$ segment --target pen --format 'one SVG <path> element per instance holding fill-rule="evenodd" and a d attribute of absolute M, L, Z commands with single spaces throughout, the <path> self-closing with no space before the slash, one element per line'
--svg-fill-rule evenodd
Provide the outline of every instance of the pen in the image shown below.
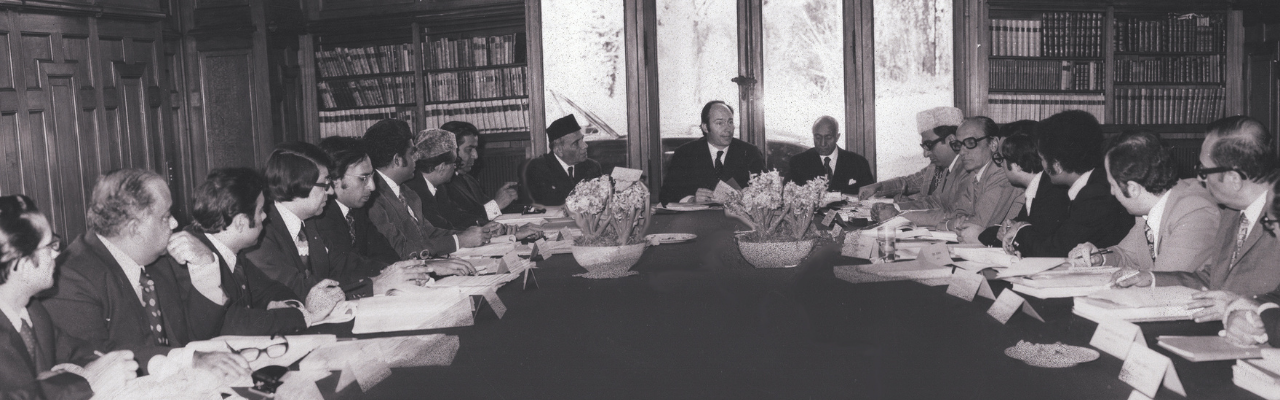
<path fill-rule="evenodd" d="M 1090 253 L 1090 256 L 1099 255 L 1111 254 L 1113 252 L 1111 249 L 1107 248 L 1108 249 L 1102 249 L 1095 252 Z"/>
<path fill-rule="evenodd" d="M 1117 282 L 1120 282 L 1136 276 L 1142 272 L 1136 270 L 1124 275 L 1112 282 L 1109 286 L 1114 287 Z M 1154 283 L 1152 285 L 1154 288 Z"/>
<path fill-rule="evenodd" d="M 94 352 L 95 356 L 100 357 L 104 356 L 105 354 L 100 351 L 95 350 Z"/>

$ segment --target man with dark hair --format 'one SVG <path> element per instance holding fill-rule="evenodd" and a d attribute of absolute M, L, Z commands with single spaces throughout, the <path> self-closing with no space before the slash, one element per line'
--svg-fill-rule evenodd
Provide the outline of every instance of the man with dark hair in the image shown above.
<path fill-rule="evenodd" d="M 1041 229 L 1025 229 L 1030 223 L 1023 221 L 1012 222 L 1005 230 L 1002 242 L 1006 250 L 1019 253 L 1025 257 L 1066 257 L 1070 250 L 1080 243 L 1090 242 L 1101 247 L 1115 246 L 1126 236 L 1134 224 L 1134 219 L 1112 195 L 1104 173 L 1096 170 L 1102 163 L 1103 137 L 1099 123 L 1090 113 L 1071 109 L 1038 122 L 1034 129 L 1037 150 L 1046 174 L 1053 184 L 1067 187 L 1069 202 L 1067 215 L 1057 229 L 1049 231 Z"/>
<path fill-rule="evenodd" d="M 266 183 L 261 175 L 249 168 L 227 168 L 212 171 L 194 194 L 193 223 L 185 230 L 194 235 L 205 248 L 216 255 L 214 262 L 201 264 L 192 261 L 185 266 L 168 257 L 162 257 L 156 264 L 172 271 L 179 285 L 182 297 L 204 303 L 204 307 L 189 310 L 193 340 L 204 340 L 223 335 L 271 335 L 296 333 L 327 317 L 343 294 L 333 280 L 323 280 L 312 287 L 307 304 L 301 304 L 292 289 L 271 279 L 247 258 L 239 256 L 240 251 L 257 243 L 266 219 L 264 208 Z M 199 314 L 199 310 L 213 310 L 210 314 Z"/>
<path fill-rule="evenodd" d="M 461 213 L 446 194 L 439 193 L 443 185 L 454 178 L 456 169 L 457 143 L 452 132 L 440 129 L 430 129 L 419 132 L 415 140 L 415 147 L 419 156 L 415 163 L 415 175 L 403 185 L 416 192 L 421 200 L 421 208 L 424 218 L 434 226 L 449 229 L 459 229 L 479 225 L 479 221 L 474 217 L 455 225 L 454 221 L 458 219 L 457 215 Z"/>
<path fill-rule="evenodd" d="M 875 197 L 894 197 L 900 209 L 934 209 L 952 205 L 960 196 L 961 183 L 969 180 L 969 173 L 958 166 L 957 152 L 948 145 L 949 138 L 956 133 L 963 119 L 962 111 L 954 107 L 935 107 L 916 114 L 918 132 L 922 140 L 920 144 L 924 155 L 931 163 L 915 174 L 881 181 L 875 184 L 865 186 L 859 190 L 859 198 L 864 199 Z"/>
<path fill-rule="evenodd" d="M 459 121 L 451 121 L 441 126 L 441 129 L 452 132 L 456 135 L 457 147 L 457 175 L 443 186 L 449 198 L 460 211 L 453 220 L 455 226 L 464 226 L 467 221 L 474 220 L 480 225 L 486 224 L 503 213 L 502 211 L 518 199 L 518 193 L 516 189 L 516 182 L 507 182 L 493 194 L 487 193 L 480 181 L 471 174 L 473 168 L 478 157 L 479 131 L 470 123 Z"/>
<path fill-rule="evenodd" d="M 1271 135 L 1259 121 L 1245 116 L 1233 116 L 1210 123 L 1201 149 L 1196 174 L 1217 202 L 1227 209 L 1221 211 L 1218 226 L 1209 247 L 1214 254 L 1192 272 L 1168 272 L 1117 277 L 1117 286 L 1147 286 L 1154 279 L 1157 286 L 1178 285 L 1209 290 L 1195 295 L 1189 308 L 1204 308 L 1192 317 L 1197 321 L 1216 320 L 1222 317 L 1228 304 L 1237 299 L 1267 293 L 1280 287 L 1280 278 L 1275 261 L 1280 258 L 1280 239 L 1266 229 L 1273 221 L 1264 220 L 1267 207 L 1273 201 L 1274 173 L 1274 159 Z"/>
<path fill-rule="evenodd" d="M 402 259 L 410 259 L 421 255 L 424 250 L 432 256 L 440 256 L 452 253 L 460 248 L 479 246 L 487 240 L 480 227 L 471 227 L 461 231 L 456 231 L 434 226 L 425 217 L 421 208 L 421 200 L 415 192 L 402 186 L 413 178 L 418 155 L 413 143 L 413 134 L 408 124 L 401 120 L 387 119 L 374 124 L 366 132 L 363 139 L 376 172 L 376 189 L 369 210 L 369 215 L 375 226 L 389 241 Z"/>
<path fill-rule="evenodd" d="M 551 123 L 546 130 L 551 152 L 529 161 L 525 174 L 529 192 L 534 202 L 544 206 L 559 206 L 564 204 L 565 199 L 579 182 L 594 179 L 602 175 L 601 167 L 597 161 L 588 158 L 588 146 L 584 139 L 582 131 L 574 115 L 570 114 Z"/>
<path fill-rule="evenodd" d="M 788 179 L 799 184 L 805 184 L 810 180 L 819 176 L 825 176 L 829 178 L 828 190 L 850 194 L 856 194 L 859 188 L 875 182 L 867 160 L 856 153 L 841 149 L 836 145 L 840 137 L 838 120 L 829 116 L 822 116 L 814 124 L 812 128 L 815 147 L 790 157 Z"/>
<path fill-rule="evenodd" d="M 1010 222 L 1024 221 L 1029 224 L 1023 229 L 1040 230 L 1046 234 L 1057 229 L 1067 214 L 1069 201 L 1066 188 L 1052 184 L 1048 175 L 1044 174 L 1041 159 L 1037 153 L 1030 129 L 1010 131 L 1012 135 L 1002 142 L 1000 152 L 992 156 L 994 163 L 1005 170 L 1011 185 L 1024 188 L 1024 196 L 1015 207 L 1021 210 Z M 975 224 L 962 228 L 961 238 L 971 237 L 973 229 L 984 229 L 979 236 L 979 242 L 988 246 L 1000 246 L 1006 223 L 998 226 L 982 227 Z M 1033 128 L 1035 121 L 1026 121 Z"/>
<path fill-rule="evenodd" d="M 704 137 L 685 144 L 676 149 L 671 157 L 659 198 L 662 203 L 691 202 L 707 202 L 712 200 L 713 191 L 720 181 L 731 181 L 740 187 L 748 184 L 751 174 L 764 172 L 765 162 L 758 148 L 734 137 L 734 110 L 723 101 L 715 100 L 705 104 L 701 113 L 701 129 Z"/>
<path fill-rule="evenodd" d="M 196 315 L 207 315 L 202 303 L 183 298 L 171 269 L 162 268 L 154 263 L 167 249 L 171 240 L 171 232 L 177 224 L 170 214 L 172 199 L 163 177 L 153 171 L 137 169 L 121 169 L 99 177 L 92 192 L 87 218 L 89 231 L 77 238 L 60 258 L 56 292 L 43 302 L 55 324 L 72 336 L 89 342 L 90 346 L 100 351 L 131 350 L 144 370 L 154 372 L 188 365 L 220 373 L 231 378 L 248 376 L 248 363 L 241 356 L 220 352 L 194 352 L 182 347 L 192 340 L 188 310 L 199 310 Z M 182 257 L 181 252 L 171 251 L 185 262 L 205 257 L 191 258 Z"/>
<path fill-rule="evenodd" d="M 1219 209 L 1209 192 L 1198 182 L 1192 179 L 1177 181 L 1175 161 L 1156 135 L 1149 133 L 1125 133 L 1114 139 L 1105 156 L 1105 168 L 1112 195 L 1136 218 L 1134 227 L 1120 243 L 1110 247 L 1111 255 L 1093 255 L 1099 248 L 1088 242 L 1078 245 L 1068 255 L 1069 262 L 1077 266 L 1105 265 L 1120 267 L 1130 272 L 1138 270 L 1149 271 L 1195 272 L 1213 255 L 1212 242 L 1219 223 Z"/>
<path fill-rule="evenodd" d="M 357 138 L 336 136 L 323 139 L 319 145 L 330 157 L 334 164 L 334 196 L 328 200 L 324 213 L 317 221 L 317 227 L 330 250 L 341 253 L 350 252 L 387 264 L 399 261 L 400 257 L 385 236 L 381 234 L 373 224 L 368 213 L 368 205 L 375 188 L 373 167 L 361 139 Z"/>

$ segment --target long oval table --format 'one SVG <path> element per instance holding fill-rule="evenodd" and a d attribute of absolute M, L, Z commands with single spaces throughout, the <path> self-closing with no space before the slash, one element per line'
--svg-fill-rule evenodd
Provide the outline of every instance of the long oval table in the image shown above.
<path fill-rule="evenodd" d="M 1097 324 L 1070 313 L 1070 300 L 1031 301 L 1047 322 L 1017 314 L 1004 326 L 985 314 L 991 300 L 965 301 L 945 294 L 945 287 L 930 287 L 910 281 L 852 284 L 833 277 L 832 266 L 867 262 L 840 256 L 838 244 L 823 241 L 796 269 L 755 269 L 738 254 L 732 233 L 745 227 L 724 217 L 720 210 L 657 215 L 649 233 L 697 233 L 695 242 L 650 247 L 634 269 L 639 275 L 597 281 L 572 276 L 584 272 L 569 255 L 557 255 L 538 263 L 538 289 L 522 290 L 518 280 L 497 291 L 508 308 L 504 319 L 482 312 L 473 326 L 432 331 L 458 335 L 462 345 L 451 366 L 398 369 L 387 379 L 364 394 L 354 385 L 333 397 L 391 399 L 729 398 L 1006 399 L 1126 399 L 1133 388 L 1117 379 L 1122 361 L 1105 354 L 1099 360 L 1064 369 L 1035 368 L 1005 356 L 1002 351 L 1021 340 L 1086 346 Z M 1191 398 L 1250 399 L 1259 398 L 1231 384 L 1230 362 L 1190 363 L 1175 356 L 1173 360 Z M 1157 334 L 1214 334 L 1221 324 L 1175 323 L 1141 324 L 1152 349 Z M 1163 388 L 1156 398 L 1182 398 Z M 998 291 L 1008 287 L 992 281 Z"/>

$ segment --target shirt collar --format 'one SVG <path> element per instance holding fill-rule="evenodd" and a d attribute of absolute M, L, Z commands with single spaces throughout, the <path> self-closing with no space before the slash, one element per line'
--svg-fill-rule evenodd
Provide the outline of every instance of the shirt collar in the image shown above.
<path fill-rule="evenodd" d="M 393 180 L 386 176 L 383 172 L 379 170 L 378 173 L 387 184 L 390 189 L 398 198 L 400 195 L 400 191 L 401 189 L 399 184 L 394 182 Z"/>
<path fill-rule="evenodd" d="M 1040 184 L 1042 177 L 1043 172 L 1039 172 L 1034 174 L 1027 186 L 1025 192 L 1025 197 L 1029 199 L 1034 198 Z"/>
<path fill-rule="evenodd" d="M 984 174 L 987 169 L 991 164 L 991 162 L 989 162 L 985 164 L 977 171 L 975 178 L 975 182 L 980 183 Z"/>
<path fill-rule="evenodd" d="M 143 267 L 134 260 L 126 253 L 104 237 L 97 235 L 104 246 L 117 262 L 123 270 L 127 272 L 132 271 L 140 271 Z"/>
<path fill-rule="evenodd" d="M 282 206 L 280 202 L 275 202 L 275 206 L 279 212 L 287 230 L 288 230 L 291 238 L 296 238 L 298 235 L 302 228 L 303 221 L 298 217 L 286 208 Z"/>
<path fill-rule="evenodd" d="M 837 165 L 840 150 L 837 146 L 837 148 L 833 150 L 831 154 L 826 156 L 820 155 L 818 156 L 820 160 L 825 157 L 829 157 L 830 159 L 832 169 L 834 170 L 836 163 Z"/>
<path fill-rule="evenodd" d="M 957 156 L 953 158 L 953 160 L 947 168 L 948 173 L 953 172 L 959 158 L 958 154 Z"/>
<path fill-rule="evenodd" d="M 572 165 L 568 164 L 562 159 L 559 156 L 552 153 L 553 156 L 558 162 L 562 167 L 563 170 L 568 174 L 569 169 Z M 430 185 L 429 181 L 428 184 Z M 433 192 L 434 194 L 434 189 Z"/>
<path fill-rule="evenodd" d="M 26 321 L 28 325 L 32 325 L 29 313 L 25 307 L 19 307 L 16 309 L 10 309 L 6 304 L 0 304 L 0 313 L 3 313 L 9 320 L 15 330 L 20 330 L 23 321 Z"/>
<path fill-rule="evenodd" d="M 237 262 L 237 258 L 234 251 L 230 249 L 214 236 L 205 232 L 205 236 L 210 240 L 218 254 L 226 263 L 230 271 L 234 271 Z"/>
<path fill-rule="evenodd" d="M 423 175 L 423 179 L 426 184 L 428 188 L 430 193 L 434 196 L 436 194 L 437 190 L 436 186 L 428 179 L 427 179 L 425 175 Z M 566 171 L 567 173 L 567 168 Z"/>
<path fill-rule="evenodd" d="M 347 206 L 340 201 L 339 200 L 335 200 L 335 201 L 340 209 L 344 217 L 348 216 L 350 211 L 350 207 Z"/>
<path fill-rule="evenodd" d="M 723 157 L 721 160 L 722 164 L 727 158 L 728 154 L 729 146 L 727 146 L 723 149 L 720 149 L 715 146 L 708 140 L 707 143 L 709 150 L 710 157 L 714 165 L 715 158 L 716 160 L 716 155 L 718 151 L 725 151 Z"/>
<path fill-rule="evenodd" d="M 1158 238 L 1160 226 L 1164 210 L 1171 190 L 1167 190 L 1161 196 L 1145 216 L 1146 223 L 1152 231 L 1153 235 Z"/>
<path fill-rule="evenodd" d="M 1267 203 L 1267 193 L 1264 192 L 1242 212 L 1248 220 L 1248 232 L 1251 233 L 1253 226 L 1257 224 L 1262 213 Z"/>
<path fill-rule="evenodd" d="M 1092 172 L 1095 171 L 1092 169 L 1088 171 L 1080 175 L 1080 176 L 1070 187 L 1068 193 L 1069 199 L 1073 201 L 1075 200 L 1079 193 L 1087 184 Z"/>

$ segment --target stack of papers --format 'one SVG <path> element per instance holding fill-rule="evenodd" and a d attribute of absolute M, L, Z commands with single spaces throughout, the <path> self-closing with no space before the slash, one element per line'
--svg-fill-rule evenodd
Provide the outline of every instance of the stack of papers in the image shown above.
<path fill-rule="evenodd" d="M 1094 268 L 1086 271 L 1048 271 L 1024 277 L 1014 277 L 1005 279 L 1012 283 L 1013 290 L 1042 299 L 1086 296 L 1096 292 L 1108 289 L 1111 275 L 1118 268 Z"/>
<path fill-rule="evenodd" d="M 519 254 L 528 255 L 532 249 L 531 245 L 527 245 L 514 242 L 503 242 L 501 243 L 492 243 L 485 245 L 472 248 L 466 248 L 458 249 L 449 255 L 458 258 L 493 257 L 499 257 L 516 250 Z"/>
<path fill-rule="evenodd" d="M 362 391 L 367 391 L 391 375 L 391 368 L 451 365 L 460 344 L 457 336 L 438 334 L 415 336 L 404 336 L 337 342 L 319 348 L 299 363 L 299 370 L 304 371 L 341 371 L 335 391 L 341 391 L 352 383 L 357 383 Z"/>
<path fill-rule="evenodd" d="M 352 332 L 356 334 L 442 328 L 473 325 L 472 305 L 469 297 L 456 288 L 439 287 L 437 288 L 423 288 L 411 291 L 404 291 L 401 295 L 368 297 L 357 300 L 358 312 Z"/>
<path fill-rule="evenodd" d="M 1280 400 L 1280 349 L 1262 348 L 1260 352 L 1262 358 L 1254 359 L 1240 359 L 1233 367 L 1233 382 L 1240 387 L 1269 400 Z"/>
<path fill-rule="evenodd" d="M 1159 336 L 1157 339 L 1160 346 L 1190 361 L 1196 362 L 1257 358 L 1262 358 L 1262 346 L 1256 346 L 1240 347 L 1230 343 L 1224 337 L 1214 336 Z"/>
<path fill-rule="evenodd" d="M 469 276 L 451 276 L 445 277 L 427 284 L 426 287 L 491 287 L 496 288 L 516 279 L 521 275 L 516 271 L 515 273 Z"/>
<path fill-rule="evenodd" d="M 1097 322 L 1107 319 L 1118 319 L 1131 322 L 1171 321 L 1191 319 L 1196 310 L 1189 310 L 1185 305 L 1192 301 L 1191 297 L 1197 290 L 1181 286 L 1165 286 L 1161 287 L 1110 289 L 1096 292 L 1085 297 L 1077 297 L 1074 301 L 1073 313 Z"/>

